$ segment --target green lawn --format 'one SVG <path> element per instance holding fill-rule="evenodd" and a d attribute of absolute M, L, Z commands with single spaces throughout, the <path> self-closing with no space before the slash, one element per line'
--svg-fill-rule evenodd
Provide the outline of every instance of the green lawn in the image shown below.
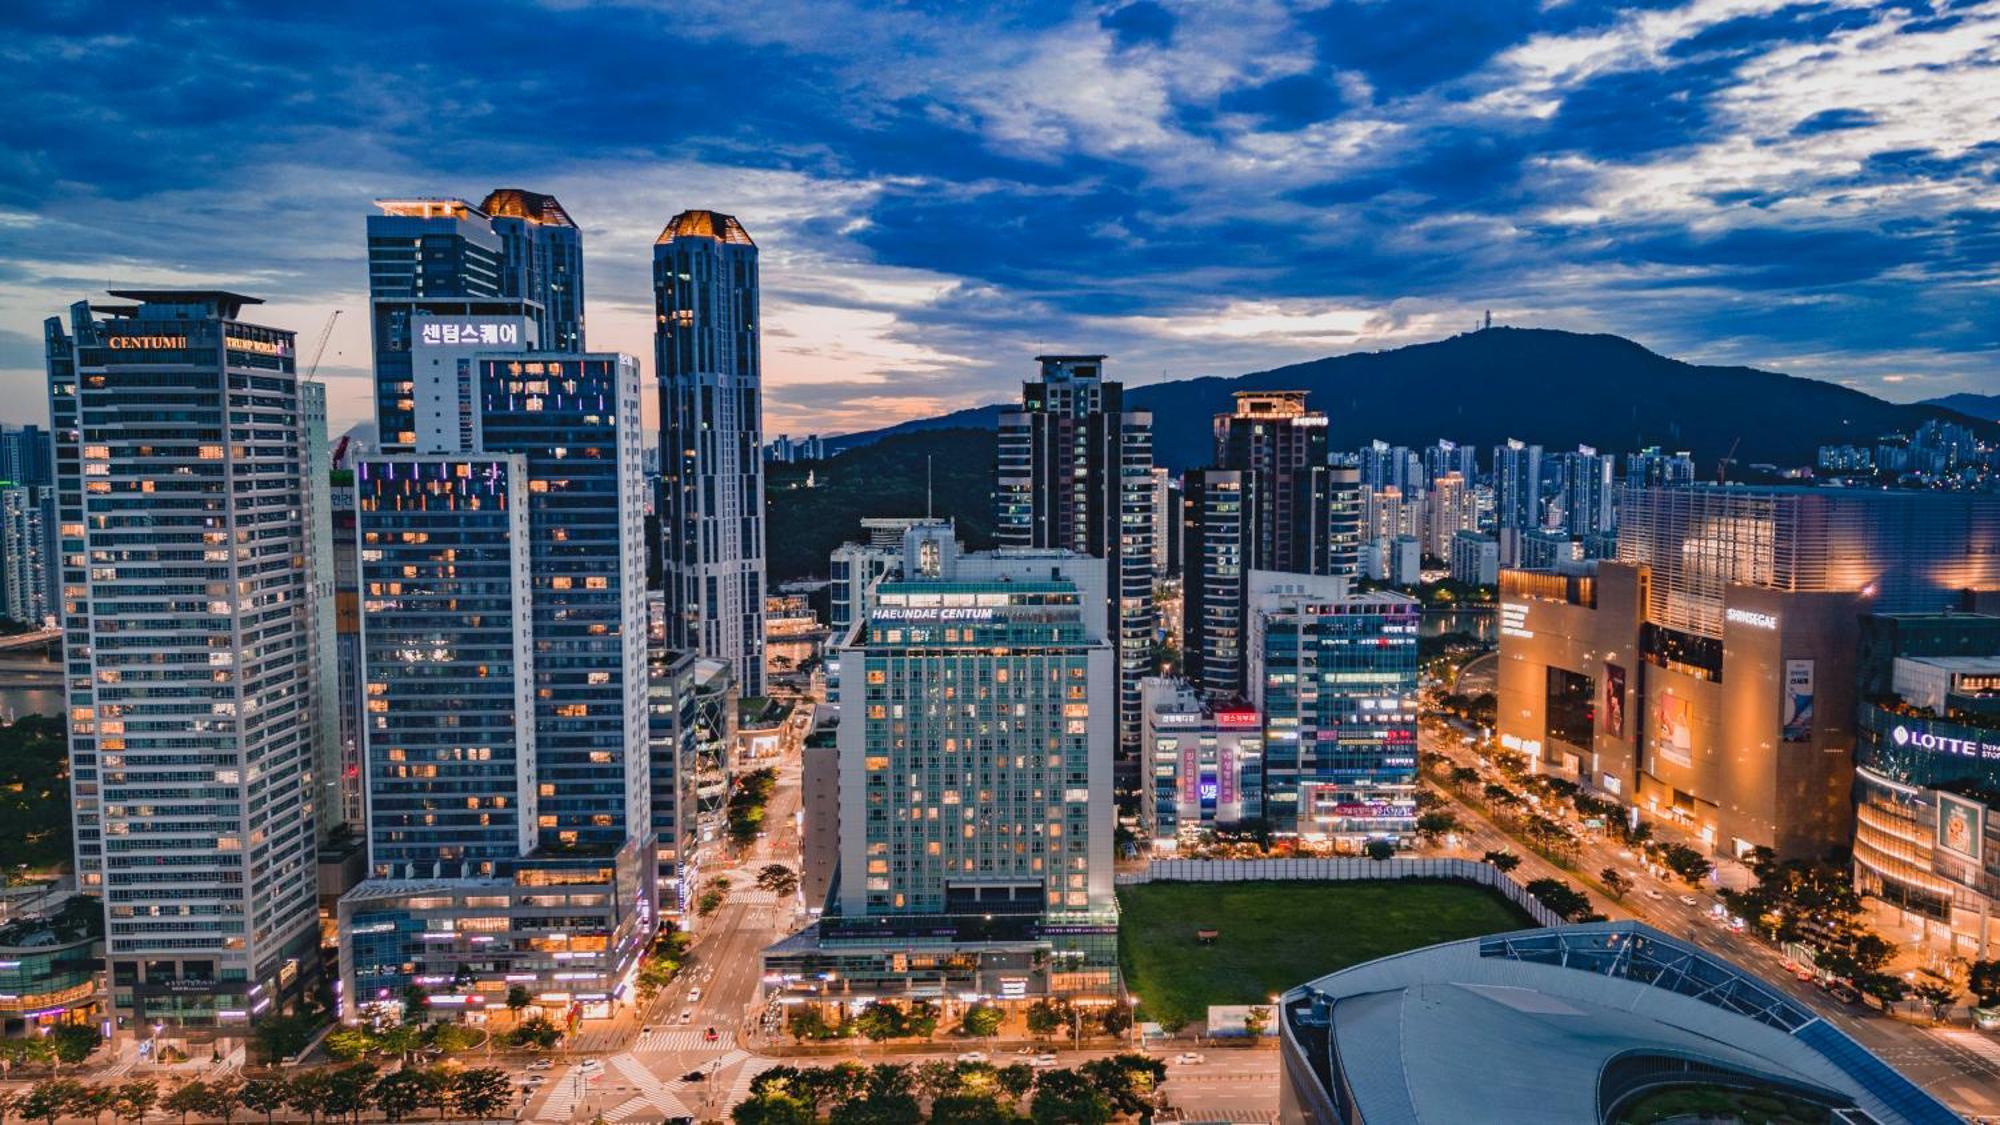
<path fill-rule="evenodd" d="M 1211 1004 L 1257 1003 L 1325 974 L 1378 957 L 1451 940 L 1533 926 L 1531 921 L 1497 893 L 1468 884 L 1412 880 L 1372 882 L 1151 883 L 1120 888 L 1120 958 L 1128 985 L 1141 999 L 1141 1019 L 1162 1023 L 1201 1024 Z M 1205 927 L 1221 931 L 1212 947 L 1197 943 L 1194 931 Z"/>

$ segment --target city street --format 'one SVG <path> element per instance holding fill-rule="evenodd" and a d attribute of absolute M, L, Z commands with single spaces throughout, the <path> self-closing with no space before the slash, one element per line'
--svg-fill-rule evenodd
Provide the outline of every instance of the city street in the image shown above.
<path fill-rule="evenodd" d="M 1513 876 L 1523 883 L 1544 877 L 1557 878 L 1590 893 L 1594 908 L 1612 918 L 1636 918 L 1744 966 L 1820 1015 L 1962 1113 L 1979 1116 L 2000 1115 L 2000 1037 L 1963 1027 L 1933 1029 L 1841 1003 L 1813 984 L 1799 982 L 1783 964 L 1783 953 L 1751 934 L 1733 932 L 1713 918 L 1709 907 L 1717 901 L 1712 886 L 1694 891 L 1675 876 L 1662 879 L 1648 872 L 1644 860 L 1615 837 L 1585 840 L 1575 872 L 1560 869 L 1505 832 L 1448 787 L 1435 786 L 1459 816 L 1458 851 L 1475 858 L 1490 850 L 1509 850 L 1523 859 Z M 1614 867 L 1631 877 L 1635 887 L 1620 900 L 1612 900 L 1580 884 L 1578 872 L 1589 872 L 1593 880 L 1605 867 Z M 1421 748 L 1478 768 L 1478 762 L 1452 738 L 1439 738 L 1427 730 L 1420 734 Z"/>

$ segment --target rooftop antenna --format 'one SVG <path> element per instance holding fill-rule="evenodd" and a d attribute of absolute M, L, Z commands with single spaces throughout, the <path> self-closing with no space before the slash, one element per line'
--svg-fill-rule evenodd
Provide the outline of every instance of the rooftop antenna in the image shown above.
<path fill-rule="evenodd" d="M 1492 318 L 1491 309 L 1485 311 L 1483 328 L 1488 329 L 1492 328 Z"/>
<path fill-rule="evenodd" d="M 926 459 L 926 523 L 930 522 L 933 518 L 932 509 L 932 455 L 927 454 Z"/>

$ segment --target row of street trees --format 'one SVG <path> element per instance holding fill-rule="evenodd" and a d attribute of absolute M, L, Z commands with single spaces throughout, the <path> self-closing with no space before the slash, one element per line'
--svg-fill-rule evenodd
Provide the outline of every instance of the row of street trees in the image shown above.
<path fill-rule="evenodd" d="M 384 1073 L 373 1063 L 362 1062 L 341 1067 L 259 1075 L 244 1080 L 192 1081 L 169 1089 L 150 1079 L 98 1085 L 68 1078 L 52 1078 L 18 1091 L 0 1093 L 0 1123 L 10 1118 L 53 1125 L 60 1119 L 88 1119 L 99 1125 L 106 1115 L 137 1125 L 155 1116 L 171 1116 L 184 1125 L 192 1118 L 229 1123 L 247 1111 L 271 1122 L 280 1112 L 304 1116 L 310 1122 L 356 1120 L 372 1109 L 394 1123 L 430 1110 L 440 1119 L 463 1118 L 482 1120 L 504 1115 L 512 1103 L 513 1091 L 505 1072 L 495 1068 L 409 1067 Z"/>
<path fill-rule="evenodd" d="M 1022 1063 L 999 1068 L 987 1063 L 880 1064 L 867 1068 L 855 1063 L 813 1068 L 775 1067 L 760 1074 L 752 1083 L 750 1097 L 732 1109 L 735 1125 L 809 1125 L 824 1120 L 837 1125 L 1008 1125 L 1024 1120 L 1043 1125 L 1104 1125 L 1121 1117 L 1145 1117 L 1160 1107 L 1159 1088 L 1166 1076 L 1165 1063 L 1148 1056 L 1128 1053 L 1087 1062 L 1074 1069 L 1036 1070 Z"/>

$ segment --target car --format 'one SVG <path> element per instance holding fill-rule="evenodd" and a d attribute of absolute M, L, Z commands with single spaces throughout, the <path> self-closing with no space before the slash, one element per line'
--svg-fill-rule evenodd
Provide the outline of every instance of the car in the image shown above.
<path fill-rule="evenodd" d="M 581 1074 L 589 1075 L 602 1072 L 604 1068 L 602 1061 L 595 1059 L 585 1059 L 579 1065 L 579 1070 Z"/>
<path fill-rule="evenodd" d="M 686 1073 L 682 1077 L 682 1081 L 689 1083 L 697 1083 L 706 1081 L 708 1076 L 707 1072 L 701 1069 L 697 1069 Z"/>
<path fill-rule="evenodd" d="M 1694 896 L 1689 894 L 1678 895 L 1678 901 L 1682 904 L 1689 907 L 1697 907 L 1700 901 Z"/>
<path fill-rule="evenodd" d="M 985 1052 L 977 1051 L 967 1051 L 957 1055 L 956 1061 L 960 1063 L 984 1063 L 988 1061 L 988 1056 Z"/>
<path fill-rule="evenodd" d="M 1198 1065 L 1205 1062 L 1205 1056 L 1196 1052 L 1183 1052 L 1175 1057 L 1174 1062 L 1181 1065 Z"/>
<path fill-rule="evenodd" d="M 536 1087 L 541 1085 L 547 1081 L 546 1076 L 539 1074 L 530 1074 L 523 1077 L 522 1084 L 528 1087 Z"/>
<path fill-rule="evenodd" d="M 1055 1067 L 1058 1063 L 1057 1055 L 1044 1052 L 1033 1056 L 1030 1060 L 1030 1066 L 1038 1069 Z"/>
<path fill-rule="evenodd" d="M 703 1033 L 705 1042 L 716 1042 L 719 1038 L 718 1030 L 713 1025 L 705 1028 Z"/>
<path fill-rule="evenodd" d="M 528 1064 L 525 1069 L 529 1071 L 547 1071 L 553 1069 L 553 1061 L 548 1058 L 539 1058 Z"/>
<path fill-rule="evenodd" d="M 702 996 L 702 990 L 699 986 L 690 988 L 687 997 L 688 1002 L 691 1004 L 699 1002 Z"/>
<path fill-rule="evenodd" d="M 642 1026 L 642 1035 L 648 1035 L 653 1033 L 654 1029 L 651 1025 Z"/>
<path fill-rule="evenodd" d="M 1729 919 L 1728 928 L 1733 932 L 1741 933 L 1747 929 L 1747 922 L 1742 916 L 1734 916 Z"/>
<path fill-rule="evenodd" d="M 1654 900 L 1661 900 L 1665 897 L 1663 893 L 1655 888 L 1646 888 L 1645 893 L 1648 898 Z"/>
<path fill-rule="evenodd" d="M 691 1009 L 684 1009 L 679 1015 L 678 1022 L 682 1024 L 687 1024 L 692 1022 L 693 1013 Z"/>

